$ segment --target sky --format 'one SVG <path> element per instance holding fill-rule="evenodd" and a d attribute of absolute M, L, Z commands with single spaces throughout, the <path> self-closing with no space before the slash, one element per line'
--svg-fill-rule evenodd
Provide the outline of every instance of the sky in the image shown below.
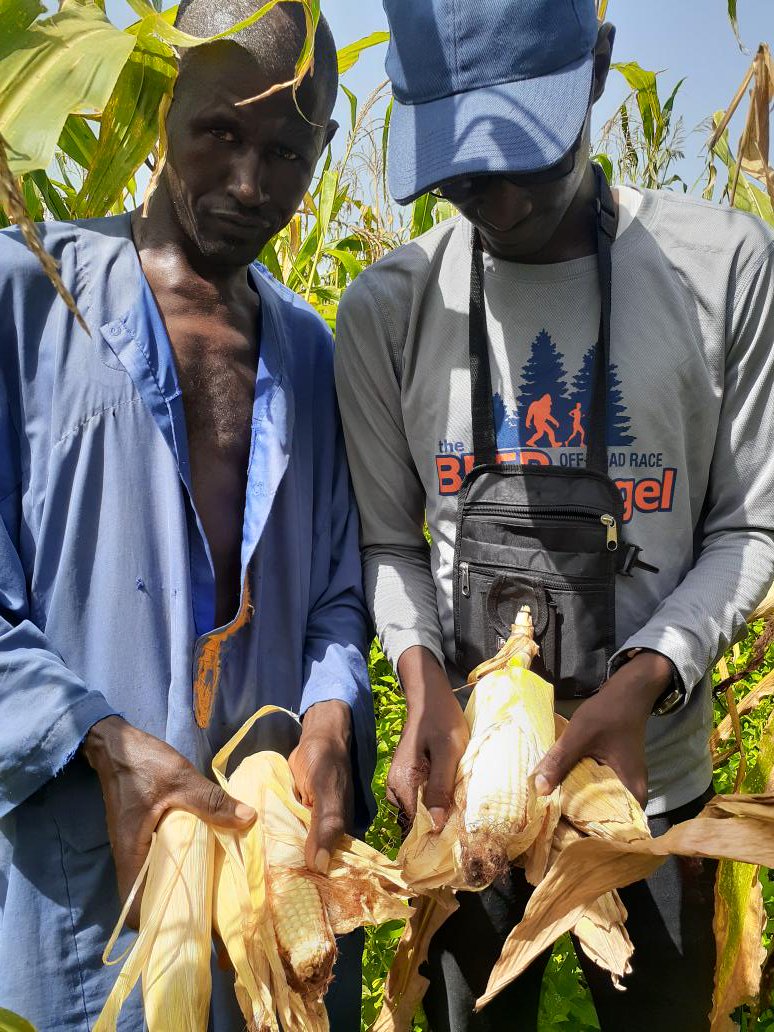
<path fill-rule="evenodd" d="M 694 131 L 712 112 L 727 107 L 743 77 L 759 42 L 768 41 L 774 45 L 774 0 L 738 0 L 741 37 L 749 53 L 740 52 L 727 17 L 727 0 L 609 0 L 607 16 L 617 27 L 614 59 L 620 62 L 637 61 L 643 68 L 663 72 L 658 90 L 665 99 L 680 78 L 686 77 L 675 104 L 676 113 L 682 115 L 688 136 L 684 146 L 686 157 L 679 170 L 690 184 L 699 177 L 705 163 L 701 154 L 706 136 Z M 339 48 L 388 25 L 380 0 L 321 0 Z M 385 45 L 366 52 L 357 66 L 345 75 L 344 84 L 362 100 L 384 79 Z M 612 114 L 629 91 L 619 73 L 612 72 L 605 95 L 594 110 L 596 131 Z M 108 15 L 122 26 L 135 19 L 124 0 L 107 0 Z M 349 104 L 342 96 L 336 114 L 342 125 L 348 125 Z M 741 126 L 738 119 L 732 128 L 732 141 L 737 141 Z"/>

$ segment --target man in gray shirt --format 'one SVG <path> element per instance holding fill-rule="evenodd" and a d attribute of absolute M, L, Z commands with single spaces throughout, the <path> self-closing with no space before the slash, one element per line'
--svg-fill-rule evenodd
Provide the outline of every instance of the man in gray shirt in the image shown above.
<path fill-rule="evenodd" d="M 403 204 L 431 189 L 453 202 L 461 213 L 362 273 L 341 302 L 337 339 L 337 384 L 354 484 L 361 512 L 366 590 L 379 635 L 406 692 L 409 716 L 388 779 L 389 798 L 412 818 L 419 783 L 437 826 L 447 819 L 456 767 L 468 734 L 452 689 L 464 682 L 455 632 L 455 600 L 467 587 L 454 560 L 458 493 L 474 464 L 469 346 L 471 254 L 483 250 L 483 290 L 498 462 L 572 468 L 585 466 L 592 379 L 601 305 L 596 232 L 598 195 L 590 159 L 590 108 L 604 92 L 615 29 L 597 24 L 593 0 L 488 0 L 485 20 L 478 5 L 430 0 L 384 0 L 393 33 L 387 65 L 395 92 L 389 170 L 392 193 Z M 637 543 L 647 564 L 617 578 L 615 639 L 603 685 L 585 702 L 559 704 L 569 728 L 537 769 L 537 785 L 549 793 L 583 755 L 609 764 L 644 804 L 654 835 L 696 813 L 711 782 L 709 670 L 734 639 L 774 578 L 774 412 L 774 238 L 759 219 L 681 196 L 620 187 L 615 193 L 610 349 L 606 417 L 608 475 L 623 495 L 622 540 Z M 583 960 L 603 1030 L 698 1032 L 708 1027 L 713 967 L 713 864 L 672 861 L 647 882 L 623 891 L 635 953 L 625 994 L 612 991 L 608 977 Z M 505 937 L 522 912 L 530 890 L 517 872 L 485 893 L 460 896 L 461 909 L 434 938 L 429 960 L 430 987 L 425 1003 L 434 1032 L 534 1027 L 545 957 L 479 1015 L 471 1012 Z"/>

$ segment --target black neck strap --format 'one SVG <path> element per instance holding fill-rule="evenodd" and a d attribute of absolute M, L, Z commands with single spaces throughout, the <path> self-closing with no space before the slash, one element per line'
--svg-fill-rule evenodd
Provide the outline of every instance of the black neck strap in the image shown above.
<path fill-rule="evenodd" d="M 612 194 L 602 169 L 594 165 L 597 188 L 597 243 L 601 314 L 588 425 L 587 468 L 607 474 L 606 426 L 607 416 L 608 372 L 610 361 L 610 334 L 612 299 L 612 268 L 611 247 L 617 232 L 617 215 Z M 471 382 L 473 446 L 476 465 L 496 463 L 497 448 L 483 283 L 483 257 L 478 232 L 474 231 L 470 289 L 469 348 Z"/>

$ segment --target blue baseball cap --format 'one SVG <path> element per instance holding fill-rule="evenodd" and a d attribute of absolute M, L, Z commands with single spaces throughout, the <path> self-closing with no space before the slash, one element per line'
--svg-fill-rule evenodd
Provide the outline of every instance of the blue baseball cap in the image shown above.
<path fill-rule="evenodd" d="M 598 25 L 594 0 L 383 0 L 392 35 L 385 65 L 393 87 L 394 102 L 389 137 L 388 172 L 391 193 L 399 203 L 407 203 L 440 182 L 457 176 L 537 171 L 552 166 L 571 150 L 583 126 L 590 100 Z"/>

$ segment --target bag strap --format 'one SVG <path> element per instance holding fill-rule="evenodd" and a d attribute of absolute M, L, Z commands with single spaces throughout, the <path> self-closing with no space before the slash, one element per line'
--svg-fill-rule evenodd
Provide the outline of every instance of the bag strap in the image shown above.
<path fill-rule="evenodd" d="M 481 244 L 478 231 L 474 229 L 470 284 L 469 336 L 469 357 L 471 381 L 472 424 L 475 464 L 491 464 L 496 461 L 497 445 L 494 421 L 492 384 L 487 342 L 488 338 L 483 283 L 483 260 Z"/>
<path fill-rule="evenodd" d="M 608 475 L 606 439 L 608 374 L 610 360 L 610 335 L 612 300 L 612 261 L 611 248 L 617 232 L 617 215 L 613 197 L 603 171 L 598 165 L 593 165 L 597 189 L 597 242 L 601 311 L 588 430 L 587 468 Z M 497 448 L 483 283 L 483 258 L 479 232 L 474 229 L 471 268 L 469 326 L 469 359 L 470 363 L 473 448 L 476 466 L 496 462 Z"/>
<path fill-rule="evenodd" d="M 611 329 L 612 291 L 612 261 L 611 248 L 617 232 L 617 215 L 614 200 L 605 176 L 600 166 L 594 165 L 597 187 L 597 234 L 598 272 L 601 304 L 600 311 L 600 325 L 595 358 L 591 405 L 589 416 L 587 455 L 587 467 L 604 474 L 608 473 L 607 446 L 607 422 Z"/>

